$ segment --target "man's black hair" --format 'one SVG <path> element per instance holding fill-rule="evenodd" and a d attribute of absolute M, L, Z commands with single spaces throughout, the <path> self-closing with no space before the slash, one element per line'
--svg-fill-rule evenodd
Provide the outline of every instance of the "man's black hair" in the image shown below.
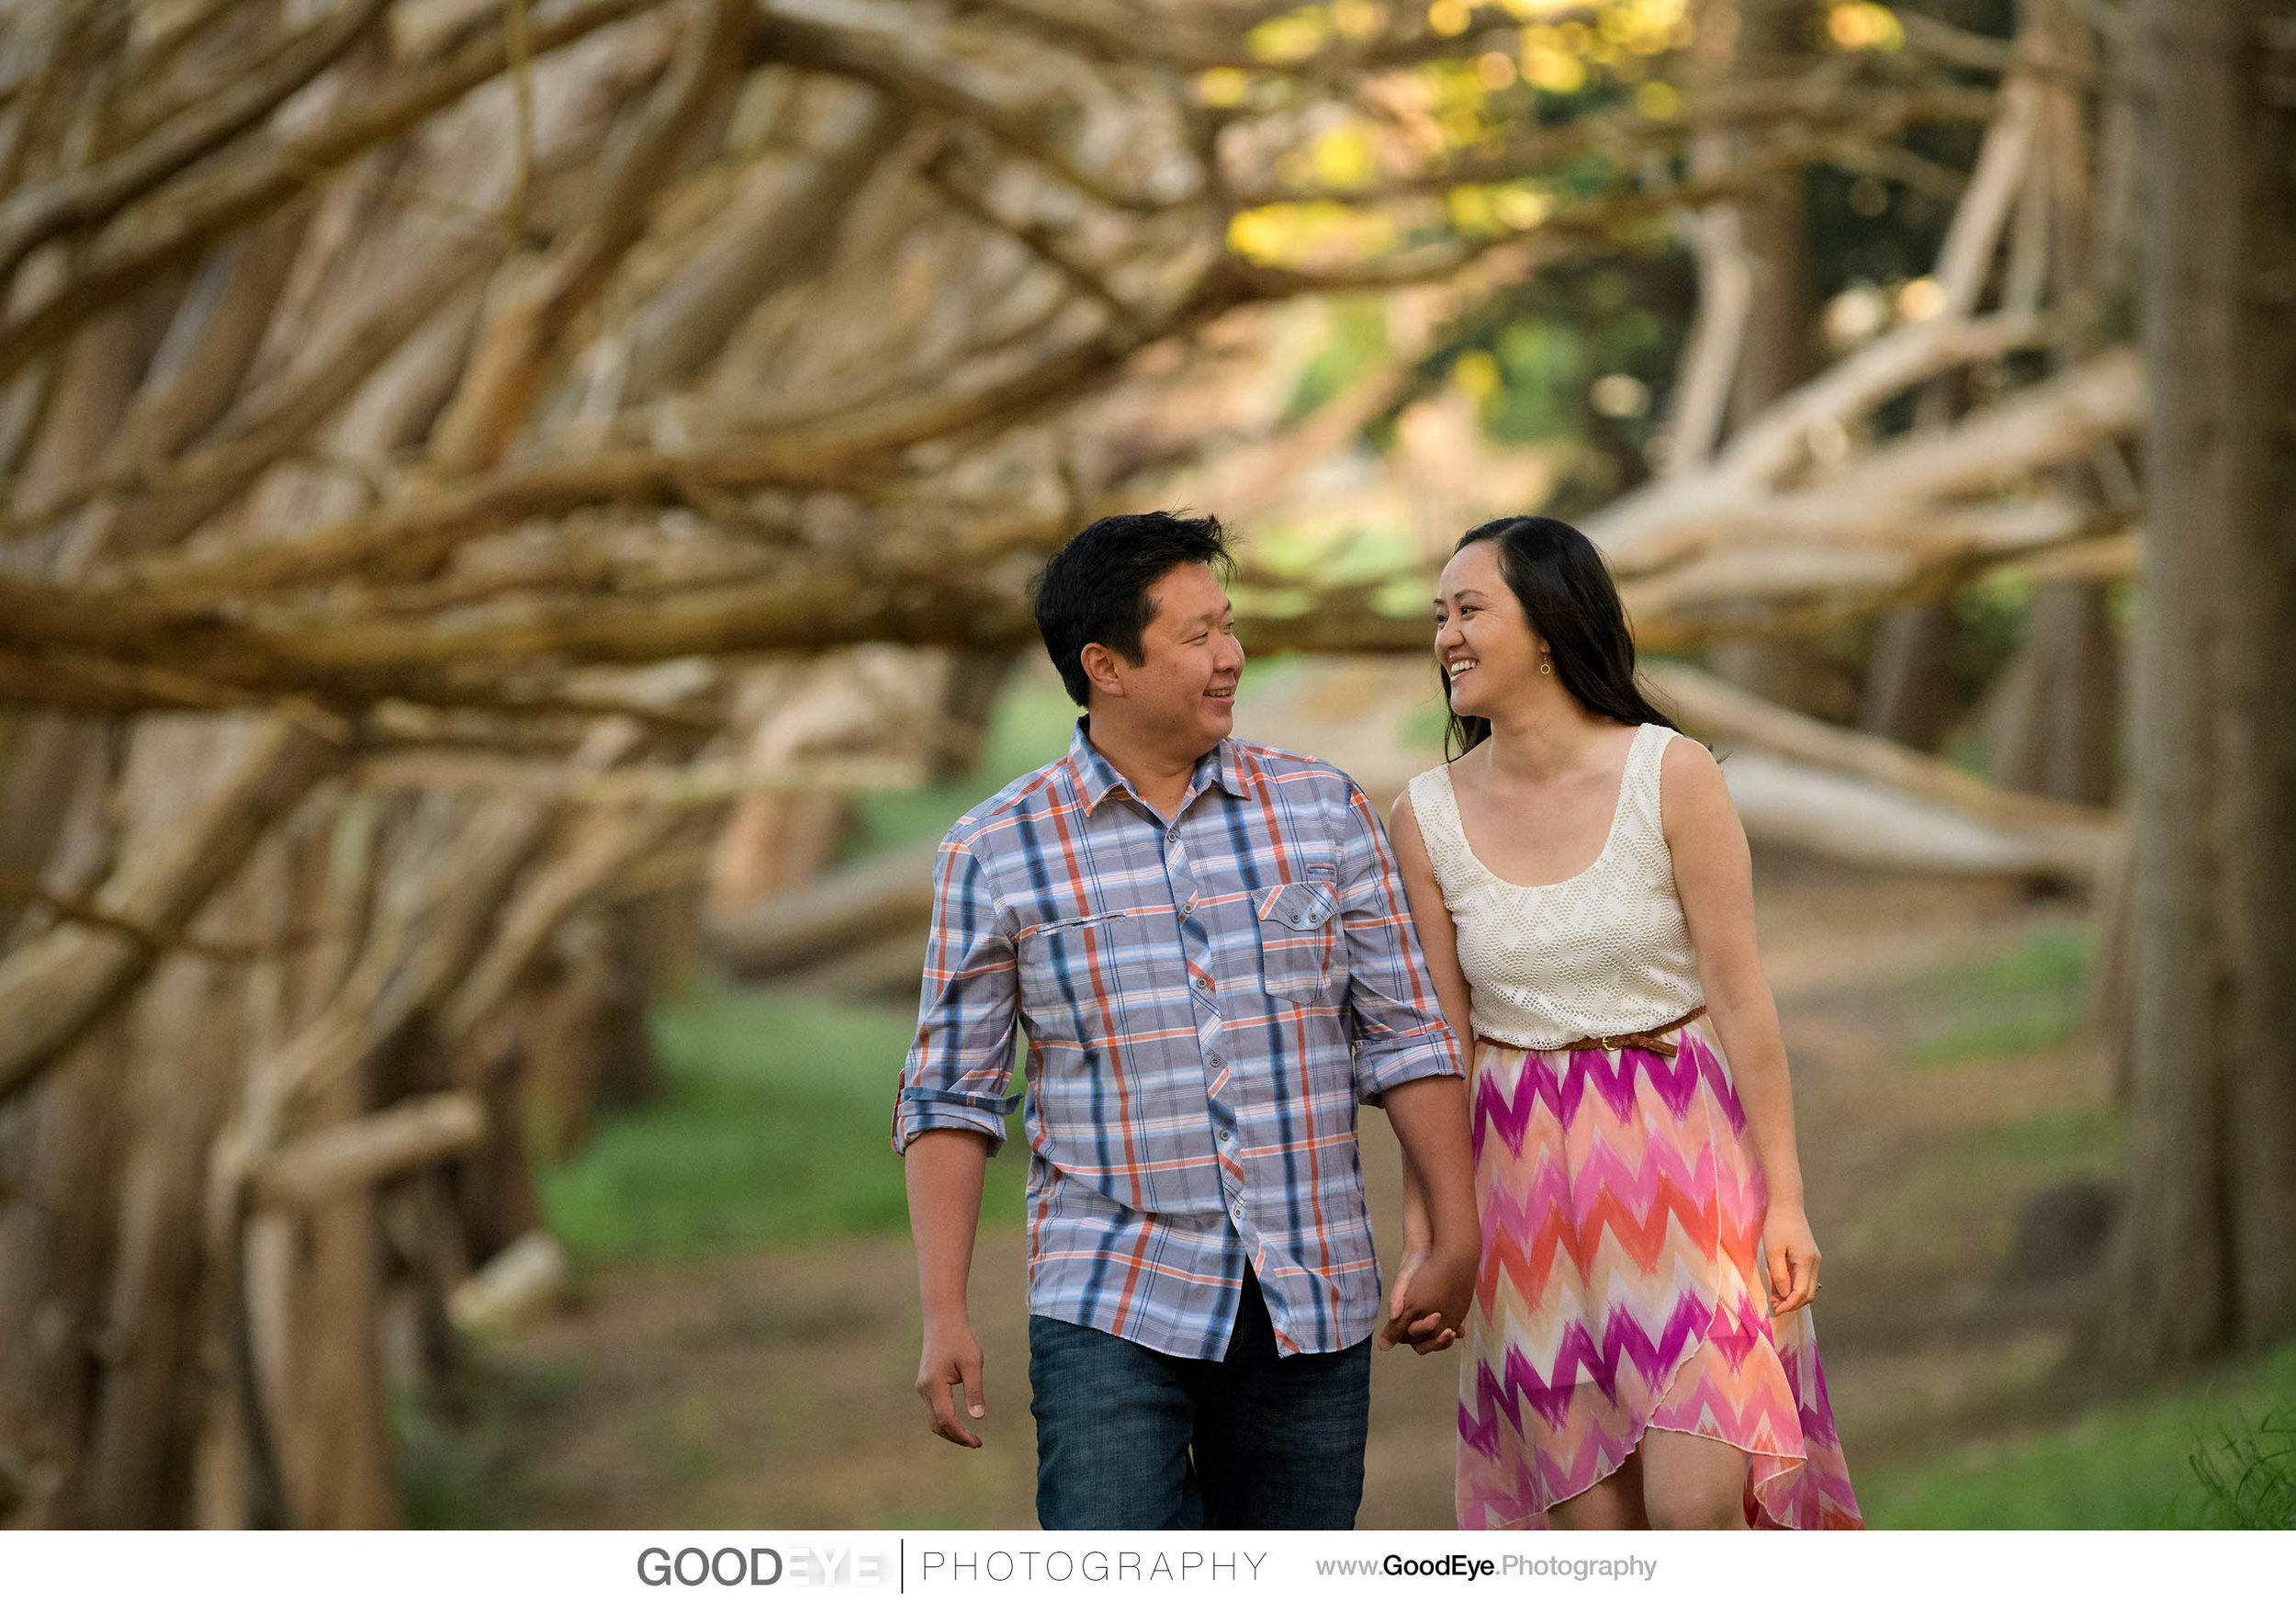
<path fill-rule="evenodd" d="M 1084 646 L 1097 642 L 1135 666 L 1143 660 L 1142 633 L 1156 613 L 1149 590 L 1174 569 L 1191 562 L 1206 562 L 1223 581 L 1232 573 L 1233 562 L 1225 531 L 1214 516 L 1187 517 L 1166 511 L 1104 517 L 1085 527 L 1051 558 L 1036 580 L 1033 601 L 1035 619 L 1044 644 L 1074 702 L 1086 706 L 1089 683 L 1079 660 Z"/>

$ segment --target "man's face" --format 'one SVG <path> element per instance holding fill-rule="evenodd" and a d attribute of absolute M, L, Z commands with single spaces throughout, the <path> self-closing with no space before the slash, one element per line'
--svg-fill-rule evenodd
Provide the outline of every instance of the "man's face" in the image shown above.
<path fill-rule="evenodd" d="M 1234 694 L 1245 657 L 1233 633 L 1233 608 L 1208 564 L 1187 563 L 1164 575 L 1148 592 L 1155 609 L 1142 635 L 1142 660 L 1137 666 L 1117 658 L 1113 665 L 1124 684 L 1125 718 L 1143 730 L 1206 750 L 1232 732 Z"/>

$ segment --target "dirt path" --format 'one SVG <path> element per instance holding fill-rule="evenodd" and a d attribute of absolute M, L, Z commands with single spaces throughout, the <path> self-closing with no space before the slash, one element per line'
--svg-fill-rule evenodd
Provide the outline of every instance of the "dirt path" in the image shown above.
<path fill-rule="evenodd" d="M 1785 1020 L 1809 1207 L 1828 1263 L 1817 1328 L 1854 1483 L 1977 1438 L 2012 1433 L 2065 1411 L 2078 1399 L 2059 1374 L 2089 1294 L 2088 1278 L 2009 1279 L 2019 1209 L 2034 1191 L 2109 1168 L 2114 1121 L 2098 1106 L 2087 1048 L 2077 1039 L 2019 1051 L 2020 1035 L 2046 1032 L 2065 987 L 2028 984 L 2031 953 L 2077 940 L 2077 908 L 2021 897 L 2014 889 L 1858 876 L 1773 857 L 1762 863 L 1759 897 L 1765 958 Z M 1033 1527 L 1033 1429 L 1027 1407 L 1022 1241 L 1007 1231 L 982 1240 L 972 1297 L 988 1371 L 987 1447 L 967 1453 L 929 1437 L 911 1391 L 917 1336 L 912 1259 L 906 1239 L 603 1274 L 575 1313 L 498 1354 L 486 1425 L 443 1459 L 450 1520 L 585 1527 Z M 1456 1355 L 1422 1359 L 1400 1350 L 1377 1359 L 1364 1527 L 1448 1529 Z M 1390 1258 L 1397 1179 L 1391 1138 L 1377 1118 L 1367 1120 L 1367 1170 Z"/>

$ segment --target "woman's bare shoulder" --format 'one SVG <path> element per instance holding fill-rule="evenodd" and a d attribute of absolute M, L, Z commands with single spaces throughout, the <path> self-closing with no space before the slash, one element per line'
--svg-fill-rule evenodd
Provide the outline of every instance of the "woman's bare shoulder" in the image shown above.
<path fill-rule="evenodd" d="M 1412 784 L 1407 784 L 1399 790 L 1390 808 L 1388 826 L 1390 839 L 1399 850 L 1416 855 L 1426 855 L 1412 799 Z"/>
<path fill-rule="evenodd" d="M 1660 763 L 1660 806 L 1665 830 L 1671 839 L 1677 823 L 1687 820 L 1694 824 L 1735 813 L 1728 784 L 1714 752 L 1694 739 L 1684 736 L 1668 740 Z"/>
<path fill-rule="evenodd" d="M 1678 732 L 1676 738 L 1668 739 L 1660 759 L 1661 778 L 1671 782 L 1678 778 L 1693 785 L 1705 784 L 1720 784 L 1724 782 L 1718 762 L 1708 748 L 1694 739 Z"/>

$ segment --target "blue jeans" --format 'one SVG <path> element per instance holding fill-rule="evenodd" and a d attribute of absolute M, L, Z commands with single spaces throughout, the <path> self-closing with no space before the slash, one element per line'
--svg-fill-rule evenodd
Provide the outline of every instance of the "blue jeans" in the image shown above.
<path fill-rule="evenodd" d="M 1130 1529 L 1352 1529 L 1361 1499 L 1372 1343 L 1369 1337 L 1343 1351 L 1279 1357 L 1259 1285 L 1247 1269 L 1236 1324 L 1224 1359 L 1195 1359 L 1169 1356 L 1097 1330 L 1031 1314 L 1030 1322 L 1031 1409 L 1038 1422 L 1038 1519 L 1046 1530 Z"/>

